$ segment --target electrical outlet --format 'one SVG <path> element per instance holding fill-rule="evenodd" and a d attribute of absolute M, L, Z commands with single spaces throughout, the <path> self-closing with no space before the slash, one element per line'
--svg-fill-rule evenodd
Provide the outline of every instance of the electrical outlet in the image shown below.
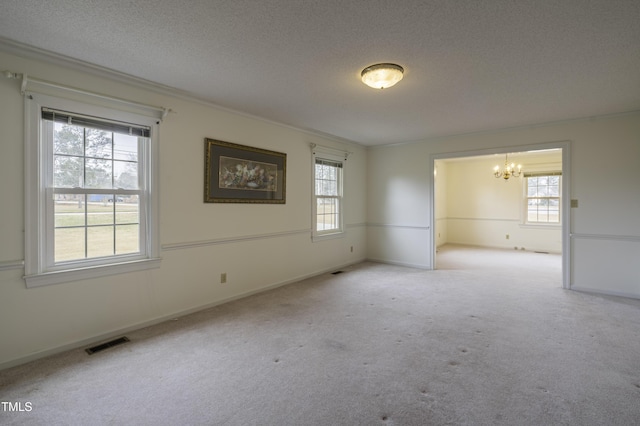
<path fill-rule="evenodd" d="M 350 247 L 350 252 L 353 252 L 354 250 L 353 246 Z"/>
<path fill-rule="evenodd" d="M 510 238 L 509 234 L 506 234 L 505 238 L 508 240 Z"/>
<path fill-rule="evenodd" d="M 223 284 L 227 282 L 227 273 L 221 273 L 220 278 L 220 283 Z"/>

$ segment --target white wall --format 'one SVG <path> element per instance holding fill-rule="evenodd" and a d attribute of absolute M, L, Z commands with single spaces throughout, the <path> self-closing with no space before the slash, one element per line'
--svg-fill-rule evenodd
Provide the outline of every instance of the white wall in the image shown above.
<path fill-rule="evenodd" d="M 24 257 L 24 196 L 23 99 L 19 92 L 20 81 L 0 78 L 0 197 L 2 201 L 0 227 L 0 368 L 65 348 L 85 344 L 149 323 L 363 260 L 366 256 L 366 175 L 366 149 L 189 100 L 46 63 L 0 53 L 0 68 L 27 74 L 32 77 L 146 104 L 167 107 L 176 110 L 160 126 L 160 205 L 162 263 L 159 269 L 109 277 L 27 289 L 22 278 L 24 272 L 20 265 Z M 287 153 L 287 201 L 285 205 L 203 204 L 204 158 L 204 141 L 206 137 Z M 346 238 L 311 243 L 311 185 L 312 171 L 310 142 L 351 151 L 345 170 Z M 227 273 L 228 283 L 220 284 L 219 279 L 222 272 Z"/>
<path fill-rule="evenodd" d="M 428 158 L 420 144 L 411 144 L 397 147 L 373 148 L 369 152 L 367 196 L 368 206 L 368 220 L 367 235 L 369 259 L 413 267 L 430 268 L 431 237 L 430 224 L 430 185 Z"/>
<path fill-rule="evenodd" d="M 446 171 L 437 175 L 435 179 L 436 195 L 436 221 L 437 229 L 436 240 L 441 244 L 445 242 L 489 247 L 558 253 L 562 252 L 562 236 L 560 225 L 525 225 L 526 208 L 524 194 L 526 190 L 524 178 L 496 179 L 493 174 L 494 165 L 503 166 L 505 156 L 500 154 L 490 156 L 479 156 L 461 159 L 436 161 L 438 168 Z M 523 171 L 530 172 L 562 171 L 561 151 L 547 153 L 511 155 L 510 159 L 523 166 Z M 446 180 L 446 198 L 441 200 L 437 190 L 442 187 L 441 180 Z M 446 240 L 437 236 L 441 233 L 441 228 L 447 229 Z M 439 206 L 439 202 L 445 202 L 445 207 Z"/>
<path fill-rule="evenodd" d="M 432 268 L 431 223 L 431 188 L 429 184 L 432 158 L 451 153 L 460 155 L 485 150 L 501 150 L 518 151 L 518 146 L 529 146 L 566 141 L 570 143 L 570 172 L 564 171 L 564 179 L 570 179 L 570 198 L 578 201 L 578 208 L 571 209 L 570 242 L 571 288 L 640 298 L 640 268 L 636 267 L 640 255 L 640 166 L 640 113 L 636 113 L 500 131 L 474 134 L 370 149 L 368 158 L 369 178 L 368 208 L 371 221 L 388 225 L 369 228 L 369 252 L 372 257 L 387 262 L 411 264 L 427 268 Z M 407 232 L 407 226 L 415 227 L 414 232 Z M 446 186 L 452 184 L 450 175 Z"/>

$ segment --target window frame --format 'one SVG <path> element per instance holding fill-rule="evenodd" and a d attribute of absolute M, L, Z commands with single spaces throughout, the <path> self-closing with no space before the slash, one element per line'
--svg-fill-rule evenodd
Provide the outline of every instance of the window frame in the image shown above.
<path fill-rule="evenodd" d="M 343 237 L 345 233 L 344 224 L 345 198 L 344 195 L 344 186 L 346 162 L 345 156 L 342 156 L 315 150 L 312 155 L 312 241 L 320 241 L 328 239 Z M 318 160 L 323 160 L 332 163 L 337 163 L 342 166 L 338 168 L 337 185 L 338 195 L 332 196 L 326 196 L 318 195 L 316 189 L 316 183 L 317 179 L 316 170 L 316 165 Z M 319 198 L 327 198 L 336 199 L 338 204 L 337 221 L 337 227 L 327 230 L 318 230 L 318 215 L 317 206 Z"/>
<path fill-rule="evenodd" d="M 528 172 L 523 175 L 523 224 L 527 226 L 538 227 L 562 227 L 562 214 L 563 207 L 562 202 L 563 180 L 561 171 L 542 171 L 540 172 Z M 549 199 L 557 199 L 558 203 L 558 222 L 529 221 L 529 200 L 532 199 L 540 199 L 544 198 Z M 554 176 L 559 176 L 558 191 L 558 196 L 548 197 L 531 197 L 528 195 L 529 185 L 529 178 L 542 177 L 551 177 Z"/>
<path fill-rule="evenodd" d="M 149 269 L 159 267 L 160 259 L 158 184 L 158 151 L 160 112 L 145 114 L 129 111 L 114 100 L 110 101 L 96 95 L 95 100 L 91 94 L 80 96 L 75 92 L 69 94 L 74 96 L 64 97 L 28 91 L 25 96 L 25 281 L 28 288 Z M 139 143 L 139 211 L 141 228 L 139 232 L 140 253 L 108 256 L 55 263 L 53 248 L 54 219 L 52 178 L 53 174 L 53 141 L 43 133 L 42 108 L 50 108 L 125 123 L 133 123 L 151 129 L 147 143 Z M 118 188 L 108 189 L 117 193 Z"/>

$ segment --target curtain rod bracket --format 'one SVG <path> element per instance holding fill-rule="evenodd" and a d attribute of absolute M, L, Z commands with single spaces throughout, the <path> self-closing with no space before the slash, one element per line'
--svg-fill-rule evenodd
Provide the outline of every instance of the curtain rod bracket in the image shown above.
<path fill-rule="evenodd" d="M 7 70 L 6 70 L 2 72 L 3 76 L 8 79 L 22 79 L 21 89 L 21 96 L 22 94 L 23 96 L 26 91 L 26 86 L 28 81 L 28 77 L 27 74 L 23 74 L 17 73 Z"/>
<path fill-rule="evenodd" d="M 23 74 L 22 77 L 21 91 L 21 95 L 25 96 L 24 95 L 26 91 L 26 87 L 28 82 L 28 78 L 27 74 Z"/>

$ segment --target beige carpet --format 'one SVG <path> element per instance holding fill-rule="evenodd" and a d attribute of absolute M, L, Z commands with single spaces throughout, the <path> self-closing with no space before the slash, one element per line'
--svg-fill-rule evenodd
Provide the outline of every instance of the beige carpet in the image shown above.
<path fill-rule="evenodd" d="M 0 407 L 0 424 L 7 425 L 104 425 L 555 425 L 631 425 L 640 422 L 640 301 L 561 290 L 560 256 L 451 246 L 437 253 L 438 271 L 428 271 L 371 263 L 358 264 L 337 275 L 326 274 L 126 335 L 132 341 L 89 356 L 79 349 L 0 372 L 0 401 L 27 404 L 32 410 L 14 413 Z"/>

